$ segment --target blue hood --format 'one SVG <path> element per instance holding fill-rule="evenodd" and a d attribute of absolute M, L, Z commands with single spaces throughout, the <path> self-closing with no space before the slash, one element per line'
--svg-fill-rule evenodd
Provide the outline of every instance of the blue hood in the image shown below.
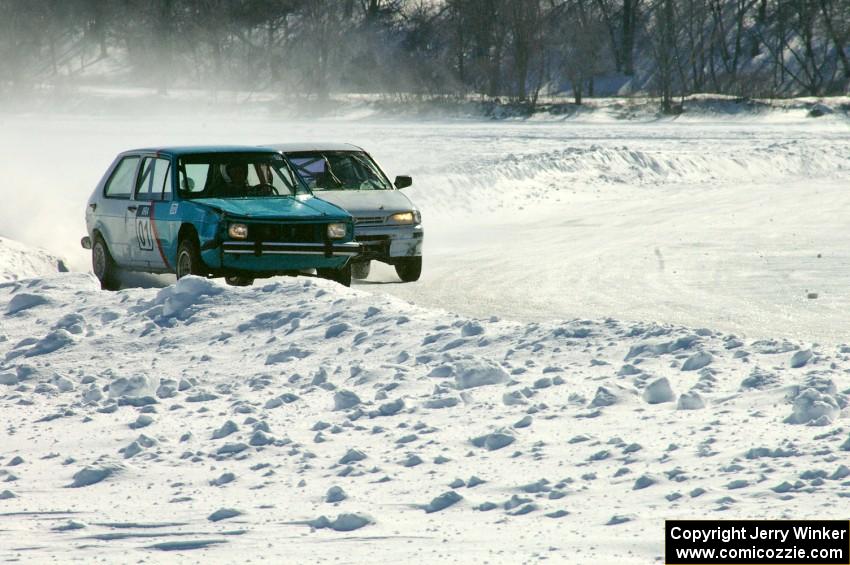
<path fill-rule="evenodd" d="M 297 219 L 350 220 L 351 216 L 341 209 L 320 199 L 312 197 L 253 197 L 249 198 L 208 198 L 196 199 L 192 201 L 221 211 L 230 216 L 255 219 Z"/>

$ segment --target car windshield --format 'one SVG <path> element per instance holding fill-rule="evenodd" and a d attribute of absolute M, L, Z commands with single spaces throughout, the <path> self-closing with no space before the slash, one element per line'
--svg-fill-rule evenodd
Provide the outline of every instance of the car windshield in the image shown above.
<path fill-rule="evenodd" d="M 337 190 L 393 190 L 392 185 L 369 155 L 361 151 L 299 151 L 297 152 L 287 152 L 286 155 L 297 173 L 310 189 L 314 191 Z"/>
<path fill-rule="evenodd" d="M 286 160 L 276 153 L 238 153 L 216 153 L 185 155 L 178 160 L 178 168 L 180 193 L 183 198 L 223 198 L 278 197 L 309 193 L 307 186 L 292 171 Z"/>

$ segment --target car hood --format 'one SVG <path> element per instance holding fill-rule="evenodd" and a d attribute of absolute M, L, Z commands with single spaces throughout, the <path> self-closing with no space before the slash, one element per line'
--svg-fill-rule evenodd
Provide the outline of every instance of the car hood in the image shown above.
<path fill-rule="evenodd" d="M 332 191 L 324 190 L 313 193 L 316 198 L 329 202 L 347 211 L 354 216 L 375 216 L 417 209 L 410 200 L 398 190 L 338 190 Z"/>
<path fill-rule="evenodd" d="M 257 219 L 288 218 L 307 219 L 315 218 L 328 219 L 347 219 L 348 215 L 345 211 L 320 199 L 308 196 L 295 198 L 287 197 L 228 198 L 213 198 L 197 199 L 193 202 L 205 205 L 223 212 L 230 216 Z"/>

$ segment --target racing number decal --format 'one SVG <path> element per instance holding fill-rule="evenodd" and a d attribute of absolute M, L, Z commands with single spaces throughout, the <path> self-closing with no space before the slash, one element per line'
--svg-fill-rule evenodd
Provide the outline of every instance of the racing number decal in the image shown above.
<path fill-rule="evenodd" d="M 136 215 L 136 228 L 138 244 L 140 249 L 148 251 L 153 250 L 154 239 L 152 233 L 150 216 L 151 210 L 151 206 L 139 206 Z"/>

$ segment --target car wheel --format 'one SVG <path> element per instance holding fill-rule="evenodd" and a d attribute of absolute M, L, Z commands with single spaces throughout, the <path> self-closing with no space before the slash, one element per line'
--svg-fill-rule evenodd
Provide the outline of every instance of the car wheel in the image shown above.
<path fill-rule="evenodd" d="M 344 286 L 349 287 L 351 286 L 352 272 L 351 262 L 348 262 L 342 269 L 317 269 L 317 274 L 319 277 L 334 281 Z"/>
<path fill-rule="evenodd" d="M 402 282 L 412 282 L 416 281 L 420 278 L 422 267 L 422 256 L 411 257 L 398 260 L 394 265 L 397 274 Z"/>
<path fill-rule="evenodd" d="M 95 238 L 92 248 L 92 268 L 95 275 L 100 282 L 102 290 L 118 290 L 120 287 L 119 270 L 111 255 L 105 242 L 102 237 L 98 234 Z"/>
<path fill-rule="evenodd" d="M 363 261 L 352 262 L 351 266 L 352 276 L 353 279 L 367 279 L 370 273 L 371 261 L 367 260 Z"/>
<path fill-rule="evenodd" d="M 192 238 L 185 238 L 180 243 L 178 247 L 176 266 L 176 275 L 178 280 L 188 275 L 206 276 L 198 245 L 196 241 Z"/>
<path fill-rule="evenodd" d="M 225 281 L 228 285 L 233 286 L 251 286 L 255 280 L 251 277 L 239 276 L 225 276 Z"/>

